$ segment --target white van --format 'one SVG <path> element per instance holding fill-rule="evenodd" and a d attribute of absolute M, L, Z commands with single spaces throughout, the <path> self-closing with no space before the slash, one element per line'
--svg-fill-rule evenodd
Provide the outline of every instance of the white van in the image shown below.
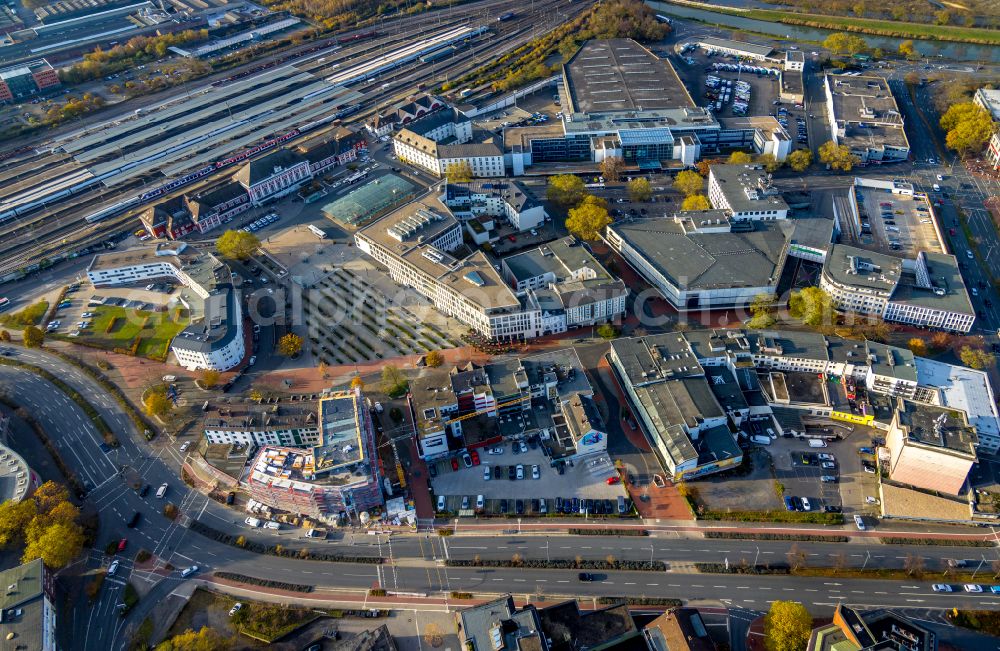
<path fill-rule="evenodd" d="M 828 446 L 825 440 L 819 439 L 809 439 L 808 443 L 809 447 L 816 448 L 824 448 Z"/>
<path fill-rule="evenodd" d="M 861 531 L 865 531 L 866 527 L 864 522 L 860 515 L 853 515 L 854 519 L 857 529 Z"/>
<path fill-rule="evenodd" d="M 437 510 L 440 511 L 444 511 L 446 502 L 444 497 L 446 496 L 442 495 L 438 497 L 437 506 Z"/>
<path fill-rule="evenodd" d="M 772 441 L 770 437 L 761 435 L 755 435 L 751 437 L 751 441 L 757 444 L 762 445 L 770 445 L 771 441 Z"/>
<path fill-rule="evenodd" d="M 273 521 L 269 521 L 264 524 L 264 528 L 272 530 L 280 530 L 281 528 L 280 523 Z"/>
<path fill-rule="evenodd" d="M 169 484 L 165 483 L 161 485 L 157 491 L 156 496 L 158 498 L 163 498 L 168 488 L 168 485 Z"/>

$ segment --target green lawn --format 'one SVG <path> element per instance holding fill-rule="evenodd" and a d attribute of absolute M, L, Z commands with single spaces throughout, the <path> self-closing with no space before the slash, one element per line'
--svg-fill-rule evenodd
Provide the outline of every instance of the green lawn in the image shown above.
<path fill-rule="evenodd" d="M 91 323 L 90 327 L 80 331 L 80 336 L 69 340 L 83 342 L 103 348 L 112 349 L 130 349 L 136 337 L 141 337 L 136 353 L 137 356 L 158 359 L 165 357 L 170 341 L 190 322 L 185 310 L 172 310 L 168 312 L 152 312 L 108 306 L 99 306 L 88 309 L 96 315 L 88 319 Z"/>

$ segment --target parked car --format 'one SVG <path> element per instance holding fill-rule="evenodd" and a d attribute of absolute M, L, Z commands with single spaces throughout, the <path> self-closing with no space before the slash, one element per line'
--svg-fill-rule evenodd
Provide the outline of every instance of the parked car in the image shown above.
<path fill-rule="evenodd" d="M 242 603 L 238 602 L 230 609 L 229 613 L 229 617 L 232 617 L 238 612 L 242 609 L 243 605 Z"/>
<path fill-rule="evenodd" d="M 521 463 L 516 466 L 516 480 L 520 480 L 524 479 L 525 475 L 524 471 L 524 467 Z"/>
<path fill-rule="evenodd" d="M 532 476 L 533 477 L 531 478 L 536 480 L 540 478 L 540 473 L 539 466 L 537 465 L 532 465 L 531 472 Z"/>
<path fill-rule="evenodd" d="M 946 593 L 954 592 L 952 586 L 947 584 L 933 584 L 931 589 L 935 592 Z"/>

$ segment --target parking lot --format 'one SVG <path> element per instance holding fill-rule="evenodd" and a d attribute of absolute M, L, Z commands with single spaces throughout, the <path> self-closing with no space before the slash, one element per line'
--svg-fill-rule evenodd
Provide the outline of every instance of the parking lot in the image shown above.
<path fill-rule="evenodd" d="M 871 188 L 858 188 L 859 212 L 862 218 L 862 231 L 860 235 L 860 241 L 863 246 L 896 252 L 907 257 L 915 257 L 919 251 L 936 252 L 944 252 L 933 221 L 935 217 L 926 199 L 922 196 L 910 196 L 891 194 Z M 865 229 L 864 224 L 870 225 Z"/>
<path fill-rule="evenodd" d="M 877 474 L 865 471 L 863 466 L 874 467 L 874 455 L 861 453 L 861 448 L 872 449 L 872 436 L 880 436 L 869 428 L 857 427 L 854 431 L 840 430 L 841 435 L 848 434 L 846 439 L 829 441 L 824 448 L 810 447 L 807 439 L 791 438 L 776 438 L 768 448 L 773 460 L 776 480 L 784 485 L 784 495 L 792 499 L 794 508 L 798 509 L 803 497 L 809 501 L 811 511 L 820 511 L 827 507 L 841 508 L 848 518 L 855 513 L 866 514 L 877 512 L 877 506 L 865 501 L 878 495 Z M 833 477 L 836 481 L 822 481 L 823 476 Z"/>
<path fill-rule="evenodd" d="M 478 458 L 445 460 L 433 463 L 433 487 L 436 498 L 444 497 L 444 511 L 455 512 L 474 509 L 487 514 L 540 514 L 556 512 L 557 503 L 577 501 L 576 513 L 586 509 L 585 500 L 602 500 L 602 505 L 591 505 L 590 515 L 618 515 L 617 496 L 627 496 L 612 462 L 607 455 L 552 463 L 539 446 L 515 453 L 514 447 L 519 443 L 504 443 L 477 450 Z M 478 496 L 483 498 L 482 507 L 477 507 Z M 561 509 L 565 513 L 571 512 L 572 507 Z M 613 502 L 613 507 L 609 512 L 606 505 Z M 522 479 L 517 479 L 519 466 Z M 477 464 L 467 467 L 470 461 Z M 490 450 L 502 450 L 497 454 Z"/>

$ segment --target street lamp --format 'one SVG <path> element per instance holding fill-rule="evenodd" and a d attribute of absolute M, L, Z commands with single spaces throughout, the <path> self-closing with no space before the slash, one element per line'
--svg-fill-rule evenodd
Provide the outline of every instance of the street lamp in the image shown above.
<path fill-rule="evenodd" d="M 654 559 L 654 547 L 652 543 L 650 545 L 650 569 L 654 568 L 653 567 Z"/>

